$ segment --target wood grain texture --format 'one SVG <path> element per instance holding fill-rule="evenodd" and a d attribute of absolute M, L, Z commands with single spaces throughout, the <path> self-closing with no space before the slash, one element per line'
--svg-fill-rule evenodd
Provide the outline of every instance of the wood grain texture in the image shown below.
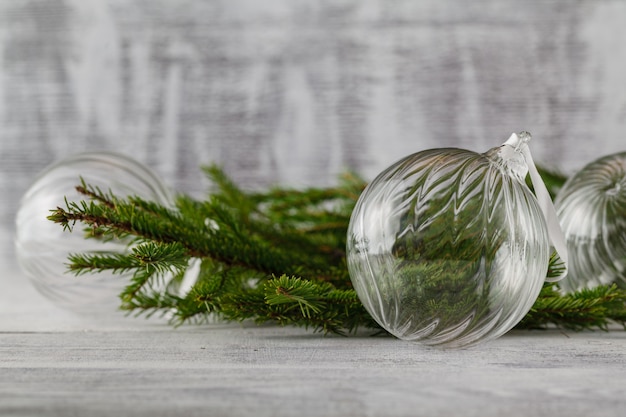
<path fill-rule="evenodd" d="M 201 195 L 206 187 L 198 165 L 218 161 L 238 182 L 253 188 L 277 183 L 297 186 L 332 184 L 340 172 L 351 168 L 370 178 L 401 156 L 431 147 L 456 146 L 482 151 L 501 143 L 512 131 L 529 130 L 537 137 L 533 147 L 537 160 L 570 171 L 598 156 L 625 149 L 623 134 L 626 123 L 626 47 L 626 6 L 622 1 L 560 0 L 519 2 L 487 0 L 469 2 L 404 0 L 395 2 L 345 0 L 337 2 L 270 0 L 261 3 L 247 0 L 181 1 L 153 0 L 28 0 L 0 2 L 0 230 L 10 237 L 19 199 L 38 172 L 46 165 L 69 154 L 85 150 L 109 149 L 126 153 L 151 166 L 178 190 Z M 1 251 L 13 260 L 11 241 L 2 241 Z"/>
<path fill-rule="evenodd" d="M 305 334 L 302 330 L 275 328 L 252 328 L 218 325 L 213 327 L 185 328 L 177 330 L 153 328 L 106 331 L 34 333 L 0 333 L 0 414 L 15 416 L 58 416 L 79 415 L 158 416 L 175 415 L 198 416 L 387 416 L 542 416 L 557 417 L 622 416 L 625 404 L 622 387 L 626 380 L 624 333 L 592 333 L 565 335 L 558 332 L 515 332 L 479 349 L 463 351 L 446 351 L 422 348 L 418 345 L 389 338 L 344 338 Z"/>
<path fill-rule="evenodd" d="M 0 292 L 0 415 L 13 417 L 46 416 L 189 416 L 330 417 L 375 416 L 560 417 L 620 417 L 626 406 L 623 390 L 626 379 L 626 331 L 604 332 L 514 331 L 494 341 L 468 350 L 441 350 L 387 337 L 372 337 L 366 334 L 355 337 L 324 336 L 301 329 L 235 324 L 218 324 L 172 328 L 161 321 L 112 316 L 79 317 L 50 304 L 14 271 L 3 271 L 11 284 Z"/>

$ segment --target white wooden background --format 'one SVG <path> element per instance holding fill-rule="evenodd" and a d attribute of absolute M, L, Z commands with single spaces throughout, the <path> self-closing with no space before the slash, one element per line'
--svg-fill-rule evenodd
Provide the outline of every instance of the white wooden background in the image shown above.
<path fill-rule="evenodd" d="M 201 196 L 205 186 L 198 166 L 217 161 L 239 182 L 251 188 L 278 183 L 298 186 L 332 184 L 339 173 L 350 168 L 370 178 L 399 157 L 428 147 L 457 146 L 482 151 L 499 144 L 513 131 L 530 130 L 536 138 L 532 146 L 539 161 L 570 172 L 599 156 L 626 149 L 626 1 L 547 0 L 535 1 L 480 0 L 476 1 L 272 0 L 0 0 L 0 226 L 3 238 L 0 249 L 7 262 L 13 262 L 11 238 L 14 216 L 22 193 L 46 165 L 69 154 L 85 150 L 106 149 L 127 153 L 152 167 L 176 189 Z"/>

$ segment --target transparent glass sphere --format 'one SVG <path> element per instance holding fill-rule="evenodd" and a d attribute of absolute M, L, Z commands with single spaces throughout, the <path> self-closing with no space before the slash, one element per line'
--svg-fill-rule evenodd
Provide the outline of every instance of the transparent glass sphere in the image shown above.
<path fill-rule="evenodd" d="M 71 156 L 48 167 L 42 172 L 23 196 L 16 218 L 16 230 L 15 243 L 17 259 L 22 269 L 40 293 L 62 307 L 78 313 L 98 314 L 115 312 L 119 304 L 118 296 L 128 281 L 127 276 L 114 275 L 107 272 L 77 276 L 67 271 L 67 258 L 70 253 L 81 253 L 91 251 L 112 251 L 123 252 L 127 250 L 127 243 L 117 240 L 105 242 L 93 239 L 86 239 L 79 223 L 71 233 L 46 218 L 57 207 L 66 208 L 65 197 L 69 201 L 78 201 L 87 199 L 75 190 L 81 177 L 90 185 L 96 186 L 106 192 L 110 190 L 119 197 L 134 195 L 166 205 L 173 201 L 170 192 L 157 175 L 137 161 L 122 155 L 106 152 L 90 152 Z"/>
<path fill-rule="evenodd" d="M 570 178 L 559 192 L 555 201 L 558 217 L 567 242 L 570 259 L 568 276 L 561 284 L 561 288 L 568 293 L 585 288 L 591 288 L 599 285 L 615 283 L 621 287 L 626 289 L 626 152 L 603 157 L 589 164 Z"/>
<path fill-rule="evenodd" d="M 354 210 L 348 228 L 347 260 L 352 283 L 366 309 L 382 327 L 398 338 L 447 347 L 465 347 L 496 338 L 514 327 L 532 307 L 545 280 L 551 251 L 546 223 L 536 199 L 523 180 L 528 168 L 519 148 L 503 145 L 482 154 L 460 149 L 433 149 L 411 155 L 392 165 L 371 182 L 360 197 Z"/>

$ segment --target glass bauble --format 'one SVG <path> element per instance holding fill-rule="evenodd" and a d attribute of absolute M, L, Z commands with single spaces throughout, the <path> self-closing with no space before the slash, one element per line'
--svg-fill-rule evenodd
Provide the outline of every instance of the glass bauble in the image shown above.
<path fill-rule="evenodd" d="M 626 289 L 626 151 L 601 158 L 589 164 L 568 179 L 558 194 L 555 203 L 560 223 L 566 238 L 571 260 L 568 278 L 562 281 L 561 288 L 567 292 L 614 283 Z"/>
<path fill-rule="evenodd" d="M 366 309 L 383 328 L 398 338 L 447 347 L 469 346 L 495 338 L 508 331 L 523 318 L 536 300 L 546 276 L 551 250 L 547 225 L 537 200 L 524 181 L 528 168 L 526 156 L 528 135 L 513 136 L 514 140 L 483 153 L 451 148 L 426 150 L 406 157 L 386 169 L 368 185 L 358 200 L 349 223 L 347 253 L 349 271 L 353 285 Z"/>
<path fill-rule="evenodd" d="M 127 250 L 127 242 L 114 240 L 104 242 L 96 239 L 86 239 L 81 230 L 81 225 L 77 223 L 72 234 L 46 218 L 55 207 L 66 207 L 65 198 L 69 201 L 79 201 L 88 199 L 74 190 L 82 178 L 90 185 L 95 186 L 106 192 L 110 191 L 119 197 L 134 195 L 169 206 L 173 200 L 168 189 L 157 175 L 136 160 L 119 154 L 106 152 L 89 152 L 71 156 L 46 168 L 38 177 L 23 196 L 16 218 L 16 253 L 20 266 L 39 292 L 60 306 L 78 313 L 98 314 L 115 312 L 119 304 L 118 296 L 128 281 L 127 277 L 104 272 L 95 274 L 77 276 L 67 271 L 67 258 L 70 253 L 82 253 L 92 251 L 110 251 L 123 252 Z"/>

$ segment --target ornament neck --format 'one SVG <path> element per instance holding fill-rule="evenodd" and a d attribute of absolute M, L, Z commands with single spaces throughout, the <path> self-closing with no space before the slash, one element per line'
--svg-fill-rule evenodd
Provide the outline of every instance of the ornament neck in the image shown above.
<path fill-rule="evenodd" d="M 529 132 L 523 131 L 518 134 L 513 133 L 510 137 L 504 144 L 513 147 L 516 152 L 521 152 L 523 147 L 526 146 L 532 137 Z"/>
<path fill-rule="evenodd" d="M 529 149 L 527 143 L 531 140 L 531 134 L 522 131 L 519 135 L 514 133 L 511 136 L 502 146 L 494 148 L 483 154 L 488 158 L 497 166 L 507 174 L 515 178 L 523 184 L 529 171 L 527 161 L 524 155 L 524 151 Z"/>

